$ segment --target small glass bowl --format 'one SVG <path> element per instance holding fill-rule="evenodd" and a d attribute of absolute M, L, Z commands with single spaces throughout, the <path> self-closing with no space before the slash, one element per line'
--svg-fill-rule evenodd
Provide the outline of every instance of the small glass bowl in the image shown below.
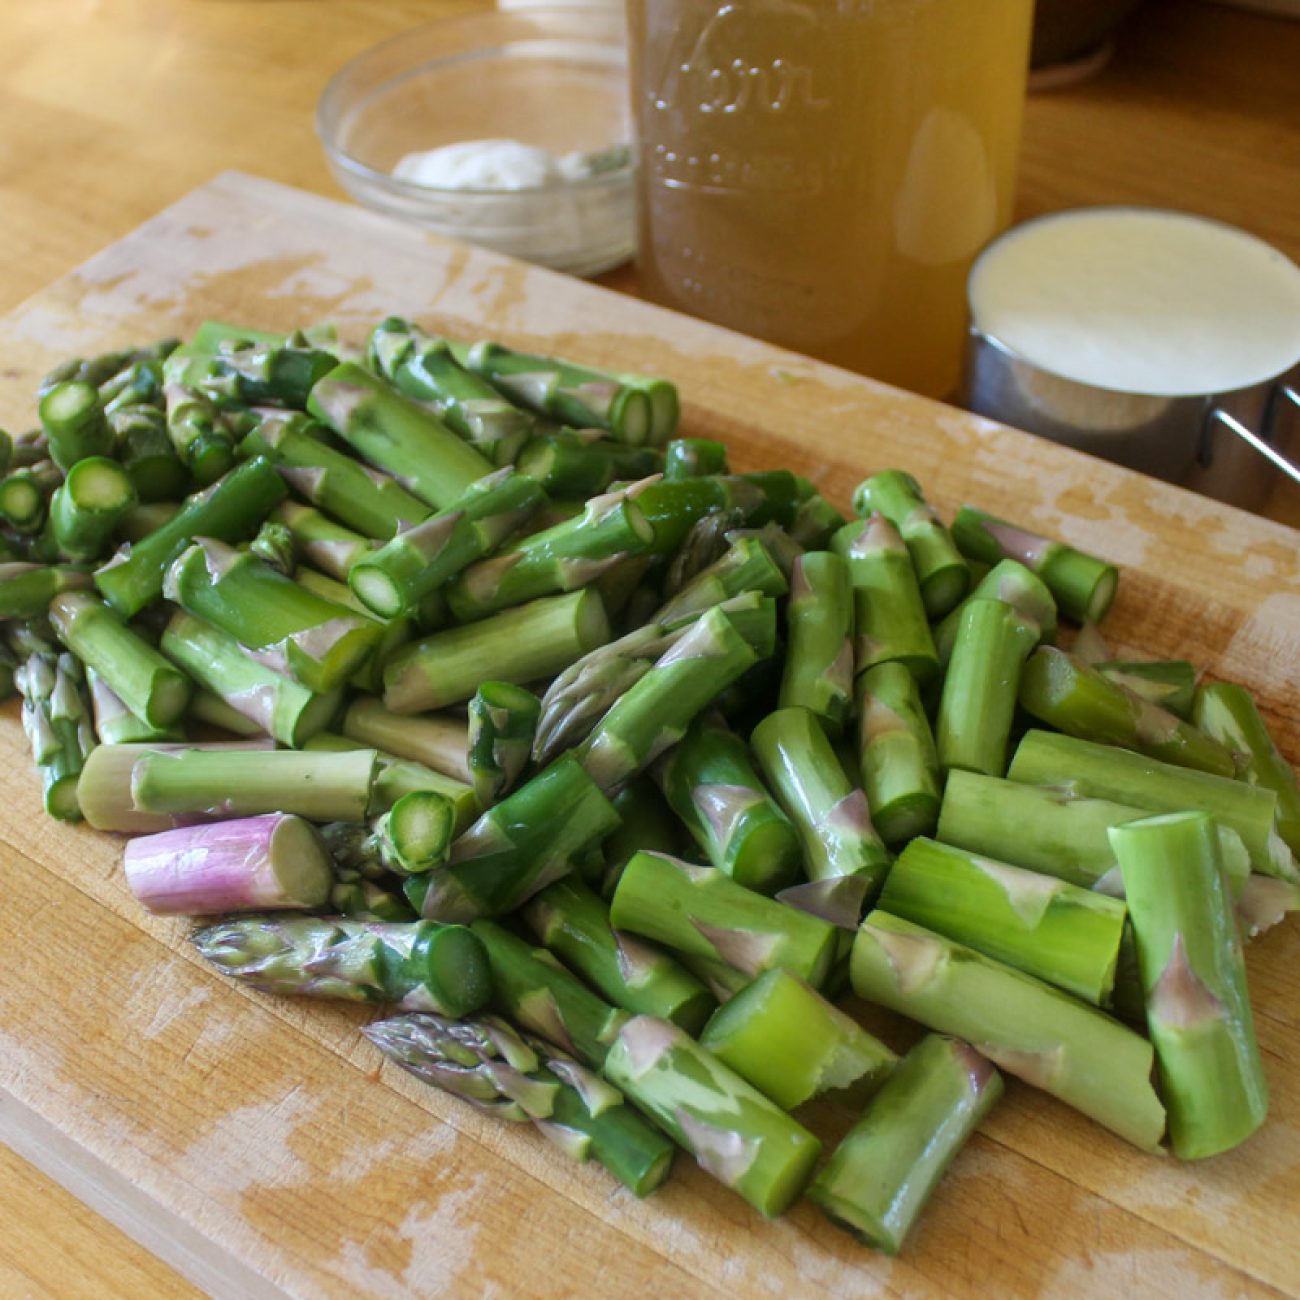
<path fill-rule="evenodd" d="M 597 153 L 630 140 L 625 37 L 621 13 L 576 5 L 531 7 L 513 12 L 491 11 L 431 23 L 383 42 L 347 63 L 329 82 L 317 106 L 316 127 L 336 179 L 361 204 L 458 239 L 581 276 L 595 275 L 628 259 L 635 248 L 634 167 L 630 161 L 585 178 L 522 190 L 449 189 L 394 178 L 391 170 L 404 155 L 470 139 L 514 139 L 560 156 L 572 152 Z"/>

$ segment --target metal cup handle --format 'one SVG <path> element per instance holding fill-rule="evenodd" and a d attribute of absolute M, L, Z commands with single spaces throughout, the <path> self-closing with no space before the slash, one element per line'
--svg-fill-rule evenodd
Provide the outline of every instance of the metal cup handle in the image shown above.
<path fill-rule="evenodd" d="M 1203 447 L 1208 451 L 1210 433 L 1216 421 L 1241 439 L 1295 482 L 1300 484 L 1300 467 L 1277 450 L 1268 440 L 1278 420 L 1278 409 L 1283 401 L 1288 401 L 1300 411 L 1300 391 L 1286 383 L 1278 383 L 1274 388 L 1264 420 L 1264 435 L 1257 433 L 1221 407 L 1212 405 L 1207 415 Z"/>

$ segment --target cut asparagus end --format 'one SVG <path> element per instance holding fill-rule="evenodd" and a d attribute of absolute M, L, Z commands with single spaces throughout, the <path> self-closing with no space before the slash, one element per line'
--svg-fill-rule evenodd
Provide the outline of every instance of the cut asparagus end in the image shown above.
<path fill-rule="evenodd" d="M 469 929 L 459 926 L 425 925 L 409 957 L 409 969 L 426 989 L 438 989 L 437 1006 L 430 1008 L 452 1017 L 461 1017 L 478 1009 L 486 1003 L 492 992 L 491 970 L 481 942 Z"/>
<path fill-rule="evenodd" d="M 394 866 L 405 874 L 414 874 L 430 870 L 446 859 L 455 829 L 456 811 L 452 800 L 434 791 L 420 790 L 403 795 L 396 801 L 384 819 L 382 832 L 385 845 L 391 852 Z"/>

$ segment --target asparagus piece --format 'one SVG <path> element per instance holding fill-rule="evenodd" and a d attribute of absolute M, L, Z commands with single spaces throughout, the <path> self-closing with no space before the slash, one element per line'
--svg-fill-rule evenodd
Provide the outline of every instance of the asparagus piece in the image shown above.
<path fill-rule="evenodd" d="M 611 897 L 627 861 L 638 851 L 647 851 L 677 855 L 683 839 L 671 811 L 650 778 L 642 777 L 631 782 L 611 798 L 612 802 L 621 819 L 621 825 L 615 828 L 603 842 L 600 891 L 606 902 Z"/>
<path fill-rule="evenodd" d="M 454 718 L 434 715 L 414 717 L 393 714 L 384 709 L 379 701 L 368 698 L 358 698 L 348 707 L 340 727 L 345 736 L 363 745 L 370 745 L 404 759 L 415 761 L 464 783 L 473 780 L 468 758 L 468 738 L 466 724 Z"/>
<path fill-rule="evenodd" d="M 534 947 L 494 922 L 481 920 L 469 927 L 482 943 L 491 969 L 492 1006 L 508 1019 L 536 1033 L 596 1070 L 603 1068 L 609 1047 L 628 1014 L 610 1005 L 588 989 L 544 948 Z"/>
<path fill-rule="evenodd" d="M 197 384 L 206 394 L 223 403 L 235 403 L 247 406 L 275 404 L 302 410 L 318 381 L 335 369 L 338 360 L 332 353 L 310 346 L 304 336 L 295 333 L 286 339 L 266 340 L 245 338 L 223 340 L 216 355 L 203 356 L 197 347 L 186 368 L 186 381 Z"/>
<path fill-rule="evenodd" d="M 654 534 L 635 504 L 638 485 L 589 499 L 581 515 L 518 541 L 496 556 L 472 564 L 449 583 L 446 593 L 451 612 L 462 621 L 469 621 L 534 598 L 586 587 L 619 560 L 646 552 Z"/>
<path fill-rule="evenodd" d="M 50 501 L 61 480 L 61 476 L 50 462 L 39 462 L 33 466 L 16 469 L 5 476 L 0 483 L 0 516 L 10 528 L 21 534 L 34 534 L 40 531 L 46 520 Z"/>
<path fill-rule="evenodd" d="M 743 886 L 769 895 L 793 883 L 800 876 L 801 856 L 800 836 L 763 785 L 755 771 L 745 744 L 717 719 L 697 718 L 680 743 L 667 753 L 655 774 L 668 801 L 714 866 Z"/>
<path fill-rule="evenodd" d="M 840 512 L 808 484 L 809 494 L 797 505 L 793 519 L 788 526 L 788 533 L 792 541 L 810 551 L 824 550 L 830 545 L 833 534 L 845 525 L 845 519 Z"/>
<path fill-rule="evenodd" d="M 67 566 L 51 566 L 14 562 L 0 564 L 0 619 L 33 619 L 45 614 L 52 599 L 61 593 L 85 589 L 93 585 L 89 574 L 80 569 Z"/>
<path fill-rule="evenodd" d="M 1196 690 L 1193 712 L 1195 722 L 1202 732 L 1234 753 L 1242 764 L 1242 775 L 1249 784 L 1275 792 L 1277 799 L 1277 824 L 1280 835 L 1293 852 L 1300 853 L 1300 798 L 1295 771 L 1281 755 L 1266 726 L 1250 693 L 1243 687 L 1227 683 L 1214 683 Z"/>
<path fill-rule="evenodd" d="M 190 938 L 201 955 L 224 973 L 267 993 L 378 1003 L 457 1017 L 480 1010 L 491 995 L 491 978 L 482 943 L 464 927 L 439 925 L 433 922 L 393 923 L 362 922 L 343 918 L 254 916 L 226 920 L 197 930 Z"/>
<path fill-rule="evenodd" d="M 791 1110 L 823 1092 L 860 1085 L 873 1090 L 889 1073 L 898 1059 L 895 1054 L 800 979 L 779 968 L 762 974 L 715 1012 L 699 1037 L 700 1045 L 785 1110 Z"/>
<path fill-rule="evenodd" d="M 1174 1153 L 1182 1159 L 1202 1159 L 1236 1147 L 1263 1123 L 1268 1109 L 1268 1091 L 1255 1034 L 1240 938 L 1225 895 L 1218 846 L 1211 816 L 1200 811 L 1161 814 L 1114 828 L 1110 834 L 1122 871 L 1135 935 L 1150 1031 L 1169 1114 L 1169 1134 Z"/>
<path fill-rule="evenodd" d="M 254 738 L 266 738 L 267 734 L 264 728 L 231 706 L 218 695 L 199 685 L 193 692 L 187 715 L 187 720 L 225 731 L 236 737 L 247 739 Z"/>
<path fill-rule="evenodd" d="M 670 624 L 698 616 L 713 607 L 742 594 L 755 591 L 770 597 L 784 596 L 790 587 L 766 545 L 756 537 L 737 538 L 718 559 L 701 570 L 655 612 L 653 621 Z"/>
<path fill-rule="evenodd" d="M 611 928 L 608 906 L 579 880 L 567 879 L 555 882 L 534 896 L 523 908 L 523 918 L 538 940 L 612 1003 L 633 1013 L 660 1016 L 697 1035 L 715 1005 L 705 986 L 664 951 Z"/>
<path fill-rule="evenodd" d="M 516 463 L 518 469 L 534 480 L 551 496 L 557 498 L 583 499 L 607 491 L 615 481 L 637 481 L 661 472 L 664 467 L 664 456 L 653 448 L 644 446 L 633 447 L 604 437 L 602 430 L 561 428 L 540 433 L 530 439 L 519 454 Z"/>
<path fill-rule="evenodd" d="M 11 440 L 12 445 L 10 463 L 7 468 L 15 468 L 29 467 L 40 462 L 49 461 L 48 439 L 43 429 L 35 429 L 13 436 Z"/>
<path fill-rule="evenodd" d="M 940 784 L 937 751 L 914 676 L 901 663 L 889 662 L 871 668 L 857 678 L 855 696 L 858 727 L 857 755 L 863 788 L 875 827 L 886 844 L 895 845 L 919 835 L 932 833 L 939 813 Z"/>
<path fill-rule="evenodd" d="M 1074 796 L 1057 788 L 1027 785 L 956 770 L 948 775 L 935 838 L 949 845 L 1002 860 L 1089 889 L 1096 888 L 1119 897 L 1123 893 L 1120 872 L 1108 837 L 1109 828 L 1145 817 L 1146 810 L 1106 799 Z M 1233 897 L 1240 894 L 1250 874 L 1250 858 L 1239 834 L 1225 824 L 1217 827 L 1226 874 Z"/>
<path fill-rule="evenodd" d="M 337 581 L 346 582 L 353 566 L 371 555 L 374 549 L 372 541 L 337 523 L 314 508 L 294 501 L 284 501 L 271 513 L 270 521 L 288 530 L 292 537 L 296 553 L 303 561 L 316 567 Z"/>
<path fill-rule="evenodd" d="M 788 645 L 780 696 L 780 708 L 805 707 L 817 715 L 829 730 L 837 734 L 846 723 L 853 703 L 853 607 L 848 565 L 842 557 L 831 552 L 814 552 L 795 558 L 787 615 Z"/>
<path fill-rule="evenodd" d="M 926 502 L 919 484 L 913 476 L 901 470 L 886 470 L 873 475 L 859 484 L 853 495 L 853 506 L 859 516 L 882 515 L 899 531 L 911 557 L 927 614 L 933 619 L 942 618 L 965 596 L 971 585 L 970 569 L 934 508 Z"/>
<path fill-rule="evenodd" d="M 847 561 L 854 600 L 855 672 L 860 673 L 881 662 L 902 662 L 923 685 L 938 673 L 938 661 L 915 573 L 907 549 L 895 528 L 883 515 L 874 514 L 867 519 L 843 526 L 831 539 L 832 550 Z"/>
<path fill-rule="evenodd" d="M 676 438 L 667 443 L 664 455 L 664 475 L 667 480 L 714 475 L 725 475 L 730 472 L 725 444 L 717 440 L 701 438 Z"/>
<path fill-rule="evenodd" d="M 1057 634 L 1057 617 L 1055 600 L 1044 582 L 1034 573 L 1016 560 L 1005 559 L 998 562 L 976 584 L 968 597 L 941 619 L 933 628 L 936 648 L 941 666 L 947 670 L 963 612 L 967 604 L 977 600 L 999 600 L 1014 608 L 1023 621 L 1037 628 L 1039 643 L 1053 643 Z"/>
<path fill-rule="evenodd" d="M 1165 1113 L 1150 1082 L 1154 1056 L 1150 1043 L 1100 1011 L 1047 984 L 899 917 L 877 909 L 867 916 L 854 942 L 851 960 L 852 986 L 858 996 L 904 1014 L 930 1029 L 965 1039 L 1002 1069 L 1054 1095 L 1143 1149 L 1154 1150 L 1164 1133 Z"/>
<path fill-rule="evenodd" d="M 507 401 L 484 378 L 458 363 L 446 341 L 433 337 L 399 317 L 388 317 L 371 332 L 367 350 L 369 365 L 405 396 L 431 405 L 444 422 L 497 466 L 513 462 L 534 424 L 533 418 Z"/>
<path fill-rule="evenodd" d="M 469 625 L 440 632 L 398 652 L 384 671 L 384 706 L 393 713 L 406 714 L 441 708 L 470 698 L 484 678 L 523 684 L 553 675 L 610 638 L 608 619 L 598 595 L 589 589 L 532 602 Z"/>
<path fill-rule="evenodd" d="M 287 526 L 275 520 L 267 519 L 248 545 L 249 552 L 283 576 L 292 578 L 298 565 L 297 545 L 293 535 Z"/>
<path fill-rule="evenodd" d="M 696 1159 L 701 1167 L 769 1218 L 781 1214 L 804 1189 L 821 1150 L 821 1142 L 672 1023 L 652 1016 L 636 1016 L 621 1028 L 606 1060 L 606 1075 Z"/>
<path fill-rule="evenodd" d="M 248 553 L 240 553 L 212 539 L 202 538 L 174 562 L 168 573 L 167 595 L 185 609 L 234 637 L 264 665 L 292 676 L 311 690 L 324 693 L 342 686 L 374 650 L 383 631 L 377 624 L 311 592 Z"/>
<path fill-rule="evenodd" d="M 1002 1077 L 979 1053 L 958 1039 L 928 1034 L 902 1060 L 814 1180 L 807 1193 L 831 1218 L 874 1248 L 895 1256 L 948 1166 L 1003 1093 Z"/>
<path fill-rule="evenodd" d="M 430 516 L 431 509 L 392 478 L 363 465 L 326 444 L 310 432 L 320 427 L 299 414 L 271 410 L 258 412 L 262 417 L 257 427 L 242 440 L 240 451 L 243 456 L 260 456 L 275 464 L 288 485 L 318 508 L 367 538 L 388 540 L 403 527 L 419 523 Z"/>
<path fill-rule="evenodd" d="M 1074 886 L 1056 877 L 1030 871 L 920 837 L 909 843 L 893 866 L 880 897 L 881 909 L 959 942 L 1096 1005 L 1107 1005 L 1111 996 L 1126 914 L 1124 904 L 1110 896 Z"/>
<path fill-rule="evenodd" d="M 234 439 L 221 422 L 215 405 L 203 392 L 182 384 L 169 383 L 165 389 L 167 430 L 178 455 L 200 485 L 205 486 L 218 480 L 230 470 L 236 460 Z"/>
<path fill-rule="evenodd" d="M 30 745 L 34 761 L 41 772 L 45 810 L 54 818 L 73 822 L 84 816 L 78 791 L 79 775 L 96 744 L 90 722 L 90 710 L 78 661 L 71 655 L 38 650 L 28 656 L 14 674 L 14 682 L 23 697 L 22 725 Z"/>
<path fill-rule="evenodd" d="M 577 751 L 584 766 L 602 788 L 612 790 L 646 768 L 658 755 L 681 739 L 693 718 L 758 659 L 753 649 L 720 609 L 713 609 L 697 621 L 609 710 Z"/>
<path fill-rule="evenodd" d="M 155 357 L 134 360 L 98 387 L 99 398 L 106 415 L 130 406 L 151 405 L 157 408 L 163 405 L 164 363 Z"/>
<path fill-rule="evenodd" d="M 132 713 L 104 679 L 93 668 L 87 668 L 85 676 L 93 711 L 95 736 L 101 744 L 127 744 L 182 741 L 184 737 L 180 726 L 154 727 Z"/>
<path fill-rule="evenodd" d="M 381 859 L 385 867 L 397 874 L 408 876 L 429 872 L 446 860 L 450 852 L 456 825 L 456 805 L 445 794 L 430 790 L 417 790 L 402 795 L 377 819 L 375 828 L 379 839 Z"/>
<path fill-rule="evenodd" d="M 124 549 L 95 572 L 95 583 L 108 604 L 124 618 L 131 618 L 162 594 L 166 569 L 197 536 L 233 543 L 252 535 L 270 510 L 285 496 L 285 488 L 272 466 L 265 459 L 257 458 L 239 466 L 214 485 L 187 498 L 179 513 L 152 534 Z"/>
<path fill-rule="evenodd" d="M 329 856 L 315 828 L 298 817 L 280 813 L 171 830 L 128 840 L 124 858 L 125 877 L 134 897 L 150 911 L 163 914 L 205 913 L 317 908 L 327 903 L 333 879 Z"/>
<path fill-rule="evenodd" d="M 1118 587 L 1119 575 L 1115 566 L 1060 542 L 1051 540 L 967 505 L 960 508 L 952 527 L 952 535 L 960 551 L 968 558 L 992 565 L 1005 558 L 1015 559 L 1037 574 L 1049 588 L 1061 612 L 1076 622 L 1099 623 L 1110 608 Z"/>
<path fill-rule="evenodd" d="M 1020 683 L 1019 700 L 1024 710 L 1055 728 L 1077 738 L 1121 746 L 1167 762 L 1226 777 L 1235 775 L 1236 765 L 1229 750 L 1179 718 L 1127 690 L 1069 654 L 1054 647 L 1040 647 L 1026 664 Z"/>
<path fill-rule="evenodd" d="M 364 459 L 392 475 L 416 497 L 439 510 L 449 507 L 476 481 L 493 472 L 494 465 L 424 407 L 408 399 L 357 364 L 345 361 L 316 382 L 306 406 L 310 413 L 335 432 Z"/>
<path fill-rule="evenodd" d="M 817 987 L 824 982 L 837 947 L 837 930 L 828 922 L 745 889 L 716 869 L 696 866 L 660 853 L 639 852 L 627 863 L 610 903 L 610 920 L 615 929 L 644 936 L 681 951 L 722 961 L 753 976 L 775 967 L 785 968 Z"/>
<path fill-rule="evenodd" d="M 57 384 L 42 395 L 39 402 L 39 418 L 47 438 L 50 454 L 56 465 L 65 472 L 83 458 L 111 455 L 113 434 L 105 417 L 97 388 L 91 383 L 75 380 L 70 382 Z"/>
<path fill-rule="evenodd" d="M 846 774 L 817 717 L 806 709 L 790 708 L 771 713 L 754 731 L 750 740 L 763 773 L 802 837 L 806 871 L 813 888 L 800 888 L 800 900 L 810 909 L 839 927 L 855 928 L 865 903 L 875 897 L 889 867 L 889 854 L 873 826 L 867 798 Z"/>
<path fill-rule="evenodd" d="M 146 503 L 172 501 L 185 495 L 191 485 L 191 476 L 177 454 L 170 437 L 164 412 L 154 405 L 132 404 L 108 412 L 108 420 L 113 437 L 114 453 L 134 485 L 139 500 Z"/>
<path fill-rule="evenodd" d="M 527 520 L 545 498 L 541 488 L 526 476 L 507 467 L 471 485 L 462 497 L 421 523 L 400 532 L 381 549 L 359 560 L 346 575 L 353 592 L 372 610 L 385 618 L 412 612 L 424 598 L 495 549 Z"/>
<path fill-rule="evenodd" d="M 402 893 L 371 880 L 338 882 L 332 888 L 329 902 L 332 910 L 353 920 L 389 922 L 412 922 L 419 919 Z"/>
<path fill-rule="evenodd" d="M 510 683 L 489 681 L 481 683 L 469 704 L 469 723 L 466 739 L 466 760 L 475 792 L 484 808 L 498 802 L 514 785 L 529 760 L 541 706 L 537 697 L 522 687 Z"/>
<path fill-rule="evenodd" d="M 408 889 L 408 895 L 425 916 L 442 921 L 465 921 L 509 912 L 571 869 L 573 857 L 600 840 L 620 823 L 617 812 L 573 756 L 565 756 L 539 773 L 486 813 L 455 842 L 448 864 L 419 882 L 419 895 Z"/>
<path fill-rule="evenodd" d="M 977 600 L 964 606 L 942 690 L 935 735 L 939 763 L 945 772 L 960 769 L 997 777 L 1006 771 L 1007 748 L 1017 700 L 1017 685 L 1026 671 L 1024 666 L 1039 637 L 1036 626 L 1023 620 L 1013 607 L 998 600 Z M 1049 648 L 1038 653 L 1057 653 Z"/>
<path fill-rule="evenodd" d="M 128 474 L 116 461 L 103 457 L 85 457 L 71 467 L 63 484 L 55 490 L 50 500 L 49 517 L 54 539 L 62 555 L 73 562 L 90 562 L 98 559 L 107 548 L 112 532 L 122 518 L 137 502 L 136 491 Z"/>
<path fill-rule="evenodd" d="M 652 553 L 658 556 L 670 556 L 681 547 L 694 526 L 706 515 L 720 513 L 727 515 L 727 527 L 759 526 L 771 520 L 788 523 L 795 509 L 793 476 L 775 471 L 772 476 L 739 475 L 703 477 L 651 482 L 638 497 L 638 504 L 654 530 Z"/>
<path fill-rule="evenodd" d="M 1186 660 L 1156 661 L 1111 661 L 1098 662 L 1092 665 L 1105 677 L 1116 684 L 1185 720 L 1192 720 L 1193 708 L 1199 674 L 1195 666 Z M 1077 641 L 1073 653 L 1079 658 Z"/>

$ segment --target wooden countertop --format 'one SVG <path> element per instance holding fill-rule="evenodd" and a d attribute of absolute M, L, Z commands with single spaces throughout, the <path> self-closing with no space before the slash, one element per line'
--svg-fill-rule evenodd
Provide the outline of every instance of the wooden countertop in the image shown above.
<path fill-rule="evenodd" d="M 0 48 L 6 56 L 0 85 L 0 312 L 5 311 L 219 170 L 242 168 L 327 194 L 337 194 L 314 139 L 310 113 L 327 72 L 376 40 L 439 16 L 487 6 L 468 0 L 126 0 L 91 6 L 80 0 L 0 5 Z M 1185 0 L 1152 0 L 1121 38 L 1116 57 L 1104 73 L 1081 85 L 1032 97 L 1028 108 L 1018 211 L 1022 217 L 1083 203 L 1132 201 L 1182 207 L 1237 223 L 1300 257 L 1300 25 Z M 0 1149 L 0 1275 L 6 1295 L 190 1295 L 191 1287 L 17 1156 Z M 1300 523 L 1295 497 L 1278 498 L 1267 513 Z M 635 293 L 635 272 L 625 268 L 604 278 L 611 287 Z"/>

